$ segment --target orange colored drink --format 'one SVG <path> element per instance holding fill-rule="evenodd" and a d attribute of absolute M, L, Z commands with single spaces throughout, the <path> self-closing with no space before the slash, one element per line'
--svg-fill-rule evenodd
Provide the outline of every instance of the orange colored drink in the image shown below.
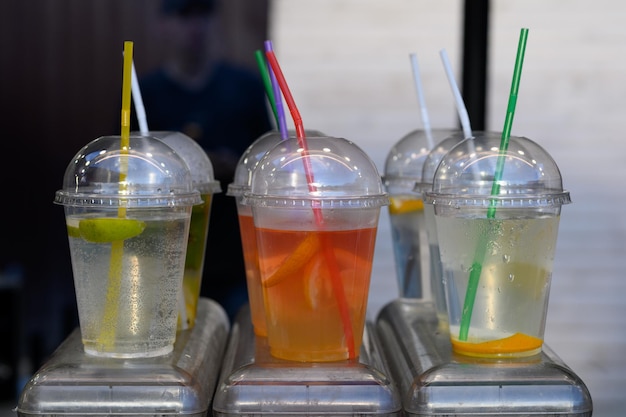
<path fill-rule="evenodd" d="M 357 355 L 362 340 L 376 234 L 376 228 L 324 231 L 300 231 L 257 228 L 260 273 L 266 298 L 266 317 L 268 340 L 271 354 L 276 357 L 293 361 L 323 362 L 349 359 L 349 344 L 345 336 L 351 333 Z M 345 298 L 351 331 L 346 331 L 342 319 L 340 297 Z M 336 287 L 332 279 L 331 268 L 338 272 L 340 289 Z"/>
<path fill-rule="evenodd" d="M 244 260 L 246 271 L 247 284 L 251 318 L 255 334 L 264 338 L 267 334 L 263 290 L 261 286 L 261 279 L 259 271 L 259 266 L 257 245 L 253 217 L 250 215 L 239 214 L 239 220 L 240 230 Z"/>

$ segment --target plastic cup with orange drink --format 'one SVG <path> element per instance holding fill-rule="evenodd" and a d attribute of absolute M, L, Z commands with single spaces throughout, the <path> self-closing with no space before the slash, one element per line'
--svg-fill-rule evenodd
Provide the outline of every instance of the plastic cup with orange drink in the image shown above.
<path fill-rule="evenodd" d="M 241 203 L 244 193 L 249 191 L 254 170 L 263 156 L 283 139 L 279 131 L 273 130 L 262 135 L 249 146 L 240 157 L 235 172 L 233 182 L 228 185 L 227 195 L 234 197 L 236 201 L 246 274 L 248 294 L 251 318 L 255 335 L 263 337 L 267 335 L 265 316 L 264 296 L 261 284 L 256 237 L 251 207 Z M 307 130 L 307 136 L 316 136 L 321 135 L 319 131 Z M 295 132 L 287 132 L 290 137 L 295 137 Z"/>
<path fill-rule="evenodd" d="M 362 340 L 380 208 L 389 203 L 380 176 L 371 159 L 354 143 L 342 138 L 323 136 L 310 136 L 304 149 L 295 138 L 283 140 L 261 158 L 252 175 L 250 190 L 244 194 L 242 203 L 251 207 L 257 239 L 260 277 L 264 293 L 268 343 L 271 355 L 282 359 L 306 362 L 338 361 L 357 358 Z"/>

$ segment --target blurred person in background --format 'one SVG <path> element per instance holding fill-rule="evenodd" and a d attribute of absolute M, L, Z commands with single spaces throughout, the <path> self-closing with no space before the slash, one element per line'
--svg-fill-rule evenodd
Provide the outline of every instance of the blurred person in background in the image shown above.
<path fill-rule="evenodd" d="M 196 140 L 207 153 L 213 165 L 215 177 L 221 184 L 222 192 L 213 195 L 201 295 L 213 299 L 223 306 L 231 320 L 242 306 L 247 303 L 247 288 L 236 206 L 233 198 L 225 195 L 228 184 L 232 182 L 235 168 L 240 156 L 253 141 L 272 128 L 266 103 L 265 92 L 260 74 L 222 59 L 219 49 L 221 42 L 216 16 L 218 4 L 216 0 L 162 0 L 157 23 L 158 34 L 154 41 L 163 46 L 165 58 L 161 66 L 150 72 L 138 76 L 149 129 L 153 131 L 179 131 Z M 137 130 L 136 121 L 132 129 Z"/>

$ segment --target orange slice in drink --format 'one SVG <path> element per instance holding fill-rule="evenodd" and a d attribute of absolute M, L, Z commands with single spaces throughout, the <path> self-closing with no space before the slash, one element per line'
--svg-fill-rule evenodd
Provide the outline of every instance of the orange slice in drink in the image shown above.
<path fill-rule="evenodd" d="M 323 258 L 316 258 L 307 264 L 305 269 L 303 278 L 304 288 L 304 295 L 307 307 L 316 311 L 319 305 L 326 304 L 331 302 L 333 292 L 330 274 L 329 270 L 324 261 Z"/>
<path fill-rule="evenodd" d="M 304 270 L 304 294 L 306 303 L 308 307 L 315 310 L 321 306 L 335 304 L 335 295 L 333 289 L 328 262 L 324 256 L 320 255 L 309 262 Z M 333 250 L 339 271 L 346 299 L 351 300 L 354 296 L 353 275 L 363 268 L 367 267 L 366 262 L 361 258 L 342 248 Z M 350 285 L 345 284 L 350 279 Z"/>
<path fill-rule="evenodd" d="M 390 214 L 401 214 L 410 212 L 415 211 L 423 211 L 424 207 L 422 199 L 410 199 L 398 198 L 390 197 L 390 203 L 389 210 Z"/>
<path fill-rule="evenodd" d="M 542 346 L 543 342 L 541 339 L 521 333 L 517 333 L 505 338 L 478 343 L 464 342 L 453 339 L 451 342 L 455 351 L 469 355 L 482 356 L 486 356 L 498 354 L 507 354 L 531 351 L 538 349 Z"/>
<path fill-rule="evenodd" d="M 277 268 L 272 274 L 262 280 L 262 285 L 267 288 L 278 284 L 286 278 L 295 275 L 315 254 L 319 248 L 319 239 L 317 235 L 313 233 L 309 233 L 300 243 L 296 248 Z"/>

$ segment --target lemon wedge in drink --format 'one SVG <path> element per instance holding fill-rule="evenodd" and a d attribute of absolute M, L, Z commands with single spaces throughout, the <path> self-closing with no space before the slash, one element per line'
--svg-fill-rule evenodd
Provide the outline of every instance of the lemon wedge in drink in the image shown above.
<path fill-rule="evenodd" d="M 389 210 L 390 214 L 401 214 L 410 212 L 415 211 L 423 211 L 424 207 L 422 199 L 407 199 L 390 197 L 390 203 Z"/>
<path fill-rule="evenodd" d="M 80 237 L 87 241 L 97 243 L 105 243 L 125 240 L 136 236 L 142 233 L 146 226 L 145 222 L 134 219 L 109 217 L 111 218 L 91 218 L 79 220 L 78 229 Z M 68 226 L 68 233 L 71 236 L 76 233 L 72 226 Z"/>
<path fill-rule="evenodd" d="M 72 221 L 68 220 L 67 226 L 68 236 L 74 238 L 81 238 L 79 227 L 79 222 L 77 221 Z"/>

